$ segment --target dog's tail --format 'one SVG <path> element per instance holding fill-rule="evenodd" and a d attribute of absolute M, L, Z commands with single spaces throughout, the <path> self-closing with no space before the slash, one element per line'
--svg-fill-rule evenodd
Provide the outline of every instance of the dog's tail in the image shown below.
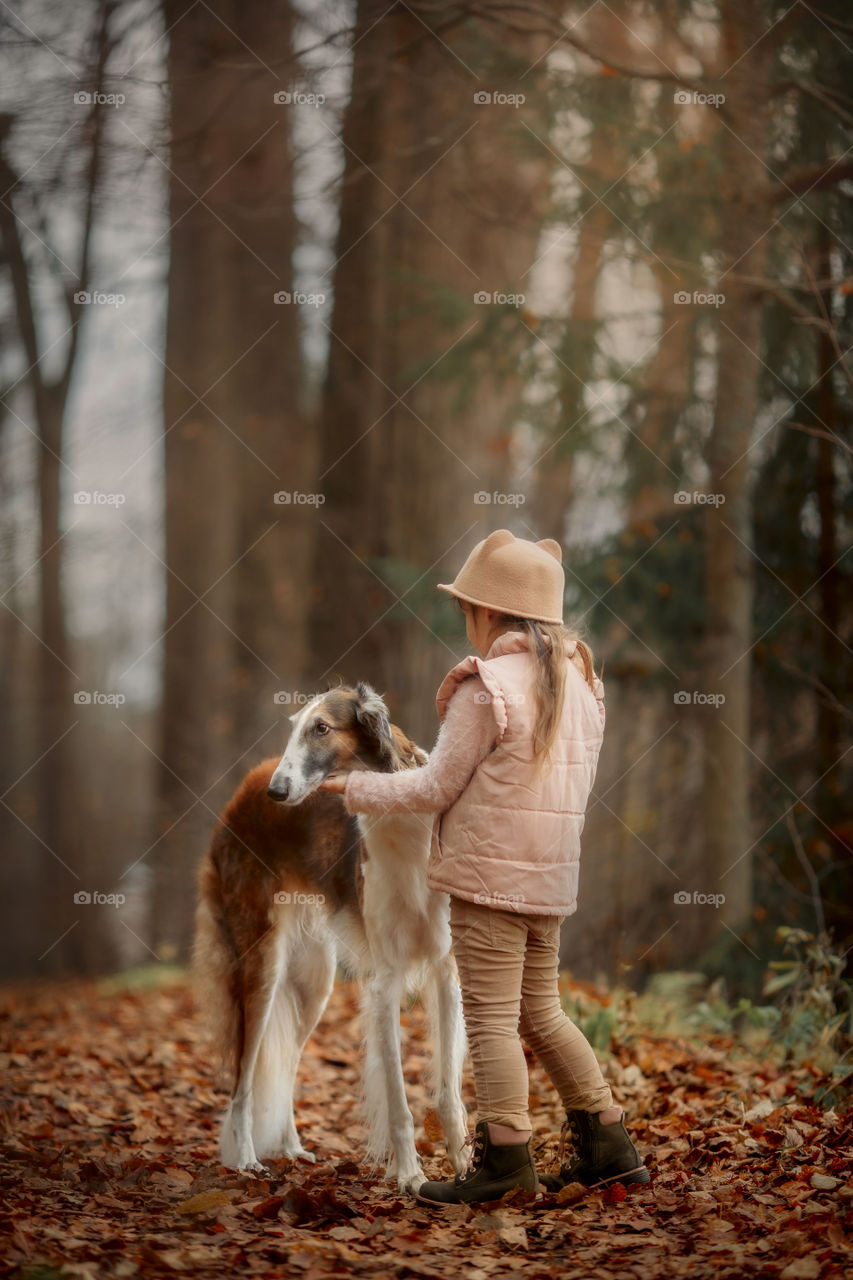
<path fill-rule="evenodd" d="M 245 1033 L 242 998 L 237 988 L 239 955 L 230 930 L 222 896 L 222 886 L 212 850 L 201 862 L 198 878 L 198 894 L 192 962 L 193 984 L 197 1007 L 212 1043 L 220 1055 L 220 1068 L 234 1080 L 243 1052 Z"/>
<path fill-rule="evenodd" d="M 254 1157 L 304 1154 L 293 1119 L 293 1090 L 301 1049 L 325 1007 L 335 976 L 335 947 L 323 917 L 315 905 L 272 906 L 272 916 L 257 920 L 250 935 L 235 937 L 222 880 L 217 865 L 217 839 L 201 865 L 193 961 L 197 1005 L 219 1051 L 232 1094 L 221 1124 L 220 1155 L 225 1167 L 240 1167 Z M 248 1071 L 250 1079 L 240 1080 L 243 1071 Z M 246 1132 L 250 1123 L 251 1143 Z"/>

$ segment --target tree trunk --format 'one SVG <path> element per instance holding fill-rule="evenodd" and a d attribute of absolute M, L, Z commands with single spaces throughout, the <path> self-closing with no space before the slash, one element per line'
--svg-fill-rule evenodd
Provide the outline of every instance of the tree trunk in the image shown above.
<path fill-rule="evenodd" d="M 541 456 L 535 468 L 534 503 L 543 529 L 559 540 L 564 536 L 574 494 L 575 457 L 578 451 L 576 428 L 588 425 L 594 410 L 586 389 L 594 374 L 592 365 L 600 319 L 597 304 L 597 287 L 603 263 L 603 252 L 614 221 L 603 202 L 594 204 L 581 218 L 572 270 L 570 311 L 560 354 L 565 366 L 560 368 L 559 414 L 555 440 L 541 439 Z M 625 165 L 620 165 L 621 153 L 613 154 L 613 140 L 604 129 L 593 128 L 590 141 L 589 168 L 597 177 L 603 191 L 617 176 Z"/>
<path fill-rule="evenodd" d="M 205 848 L 217 810 L 258 736 L 277 725 L 272 693 L 297 676 L 301 647 L 301 592 L 305 521 L 303 509 L 277 527 L 276 491 L 300 487 L 304 472 L 295 457 L 299 369 L 296 307 L 274 303 L 276 292 L 289 291 L 293 233 L 288 107 L 275 103 L 273 94 L 287 84 L 290 67 L 290 8 L 281 0 L 187 6 L 184 0 L 164 0 L 164 18 L 170 33 L 169 69 L 173 147 L 170 201 L 171 248 L 164 392 L 167 580 L 159 786 L 160 824 L 154 854 L 153 933 L 162 950 L 184 954 L 190 941 L 194 897 L 193 865 Z M 264 749 L 255 744 L 252 763 Z"/>
<path fill-rule="evenodd" d="M 767 92 L 770 71 L 760 38 L 764 30 L 761 12 L 728 0 L 722 7 L 723 62 L 732 68 L 725 80 L 727 121 L 722 140 L 723 256 L 726 267 L 718 286 L 726 300 L 719 313 L 717 395 L 708 452 L 708 492 L 718 495 L 719 504 L 706 506 L 706 594 L 704 694 L 724 695 L 724 705 L 705 707 L 706 768 L 704 790 L 704 816 L 707 873 L 714 889 L 695 886 L 700 892 L 721 891 L 726 895 L 719 919 L 737 933 L 750 919 L 752 904 L 752 834 L 750 820 L 750 782 L 754 763 L 749 752 L 753 585 L 753 557 L 751 549 L 751 515 L 750 450 L 760 403 L 763 298 L 756 286 L 744 283 L 744 277 L 763 277 L 771 209 L 767 173 L 762 162 L 768 141 Z"/>
<path fill-rule="evenodd" d="M 843 682 L 839 678 L 841 663 L 841 644 L 840 575 L 836 528 L 838 518 L 834 470 L 836 446 L 832 440 L 820 435 L 816 440 L 817 452 L 815 483 L 820 523 L 817 576 L 819 582 L 821 627 L 819 633 L 819 678 L 828 694 L 817 697 L 816 775 L 821 781 L 818 788 L 819 810 L 834 820 L 842 793 L 838 767 L 842 753 Z M 821 331 L 817 340 L 820 381 L 817 394 L 817 429 L 837 433 L 838 416 L 832 372 L 836 359 L 829 335 Z M 831 239 L 829 228 L 819 223 L 816 279 L 829 282 L 832 278 Z M 828 284 L 823 293 L 823 305 L 827 315 L 832 315 L 832 290 Z"/>
<path fill-rule="evenodd" d="M 60 476 L 65 395 L 53 389 L 45 389 L 39 420 L 40 634 L 38 681 L 41 766 L 37 769 L 39 824 L 46 891 L 44 901 L 48 952 L 42 968 L 48 972 L 77 971 L 85 968 L 86 930 L 81 923 L 67 933 L 75 890 L 90 888 L 78 878 L 85 868 L 73 815 L 76 806 L 75 755 L 72 727 L 76 711 L 62 580 Z"/>
<path fill-rule="evenodd" d="M 40 899 L 39 926 L 33 960 L 38 960 L 40 972 L 54 974 L 80 968 L 84 935 L 74 926 L 73 897 L 81 882 L 80 851 L 71 814 L 75 793 L 72 771 L 75 758 L 70 737 L 75 718 L 68 638 L 62 586 L 61 476 L 64 414 L 77 337 L 72 334 L 63 375 L 52 385 L 44 381 L 33 287 L 15 209 L 11 203 L 3 201 L 0 216 L 4 257 L 10 271 L 19 339 L 23 348 L 37 437 L 37 480 L 39 527 L 39 640 L 35 665 L 36 719 L 34 779 L 38 817 L 32 820 L 43 892 Z M 0 154 L 0 181 L 7 193 L 16 190 L 19 180 L 4 154 Z"/>
<path fill-rule="evenodd" d="M 524 532 L 535 514 L 498 501 L 478 502 L 474 495 L 507 491 L 512 433 L 521 389 L 517 357 L 527 340 L 516 308 L 475 305 L 477 291 L 518 293 L 535 253 L 547 189 L 549 153 L 520 126 L 527 108 L 478 103 L 448 44 L 475 58 L 483 38 L 476 28 L 446 29 L 439 40 L 413 14 L 369 1 L 359 5 L 351 100 L 344 123 L 346 166 L 342 195 L 330 356 L 322 409 L 321 484 L 326 500 L 315 565 L 315 590 L 310 626 L 312 673 L 316 683 L 332 678 L 369 679 L 389 695 L 393 713 L 404 707 L 406 729 L 428 743 L 435 734 L 434 690 L 461 650 L 435 637 L 448 618 L 436 597 L 435 583 L 451 576 L 475 541 L 495 526 L 513 522 Z M 504 39 L 505 67 L 515 60 L 519 77 L 547 45 L 514 33 Z M 531 79 L 515 85 L 505 70 L 501 90 L 531 94 Z M 465 349 L 475 332 L 491 332 L 489 349 Z"/>

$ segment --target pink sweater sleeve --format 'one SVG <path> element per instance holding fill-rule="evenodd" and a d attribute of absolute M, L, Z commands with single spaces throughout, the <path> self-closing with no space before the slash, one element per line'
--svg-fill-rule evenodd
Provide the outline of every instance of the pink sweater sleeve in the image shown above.
<path fill-rule="evenodd" d="M 425 766 L 390 774 L 360 771 L 349 774 L 344 795 L 345 806 L 350 813 L 380 814 L 394 812 L 443 813 L 453 804 L 468 784 L 475 769 L 491 749 L 498 734 L 490 700 L 483 696 L 485 689 L 480 678 L 475 676 L 463 681 L 451 698 L 434 748 Z"/>

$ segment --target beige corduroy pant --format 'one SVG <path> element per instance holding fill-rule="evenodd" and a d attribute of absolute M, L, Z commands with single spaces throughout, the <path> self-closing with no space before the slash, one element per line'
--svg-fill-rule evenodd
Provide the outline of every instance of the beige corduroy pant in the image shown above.
<path fill-rule="evenodd" d="M 576 1109 L 599 1112 L 613 1105 L 612 1096 L 589 1042 L 561 1008 L 558 989 L 560 917 L 518 914 L 451 896 L 451 928 L 462 993 L 464 1018 L 475 1079 L 479 1119 L 500 1123 L 523 1131 L 531 1128 L 528 1110 L 528 1072 L 520 1036 L 529 1045 L 549 1076 L 567 1110 Z"/>

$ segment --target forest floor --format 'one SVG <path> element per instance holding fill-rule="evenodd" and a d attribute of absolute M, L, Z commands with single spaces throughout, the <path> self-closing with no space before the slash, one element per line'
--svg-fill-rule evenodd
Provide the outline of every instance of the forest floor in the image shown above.
<path fill-rule="evenodd" d="M 355 986 L 340 983 L 301 1065 L 296 1121 L 317 1162 L 268 1161 L 268 1177 L 245 1177 L 218 1165 L 217 1132 L 225 1095 L 194 1013 L 189 983 L 182 979 L 150 990 L 81 982 L 7 990 L 2 999 L 3 1134 L 0 1274 L 34 1280 L 157 1277 L 462 1277 L 473 1280 L 495 1277 L 716 1277 L 770 1276 L 793 1280 L 853 1275 L 853 1119 L 813 1104 L 822 1073 L 810 1063 L 789 1071 L 714 1034 L 698 1039 L 643 1035 L 615 1041 L 605 1069 L 651 1173 L 650 1185 L 589 1192 L 577 1187 L 537 1201 L 517 1194 L 497 1204 L 432 1211 L 405 1197 L 360 1164 L 365 1138 L 358 1102 L 360 1023 Z M 448 1177 L 440 1145 L 423 1135 L 434 1130 L 423 1082 L 428 1054 L 420 1005 L 403 1012 L 405 1072 L 426 1176 Z M 553 1093 L 537 1065 L 531 1062 L 531 1096 L 538 1167 L 554 1168 L 560 1117 Z M 466 1100 L 473 1115 L 473 1090 L 466 1072 Z"/>

